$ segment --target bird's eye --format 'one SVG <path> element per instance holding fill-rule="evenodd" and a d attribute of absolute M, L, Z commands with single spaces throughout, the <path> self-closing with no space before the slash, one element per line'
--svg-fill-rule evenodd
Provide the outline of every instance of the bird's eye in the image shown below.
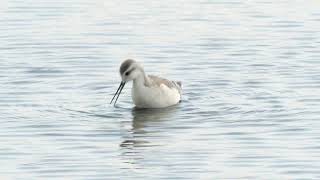
<path fill-rule="evenodd" d="M 131 75 L 130 74 L 131 72 L 135 70 L 135 68 L 131 68 L 133 69 L 127 71 L 125 74 L 125 76 Z"/>

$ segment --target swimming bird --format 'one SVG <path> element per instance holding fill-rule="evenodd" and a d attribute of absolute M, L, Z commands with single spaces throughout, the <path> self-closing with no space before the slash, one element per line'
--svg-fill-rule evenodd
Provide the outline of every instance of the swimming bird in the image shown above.
<path fill-rule="evenodd" d="M 127 82 L 133 81 L 132 92 L 132 99 L 137 108 L 162 108 L 174 105 L 180 102 L 182 93 L 181 82 L 177 81 L 172 81 L 159 77 L 151 75 L 146 74 L 142 65 L 134 60 L 130 59 L 126 59 L 121 65 L 119 70 L 120 74 L 122 80 L 119 86 L 110 103 L 111 104 L 116 96 L 114 104 L 115 105 L 120 95 L 122 90 Z"/>

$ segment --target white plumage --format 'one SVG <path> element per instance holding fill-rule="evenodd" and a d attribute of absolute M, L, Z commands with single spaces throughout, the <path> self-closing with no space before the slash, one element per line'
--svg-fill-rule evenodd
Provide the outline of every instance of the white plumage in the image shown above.
<path fill-rule="evenodd" d="M 122 80 L 118 89 L 111 101 L 111 104 L 116 95 L 118 94 L 116 99 L 115 104 L 126 82 L 133 80 L 132 95 L 132 99 L 135 105 L 140 108 L 162 108 L 170 106 L 179 103 L 181 99 L 181 95 L 182 91 L 180 82 L 170 81 L 166 79 L 155 76 L 150 75 L 146 75 L 146 74 L 142 66 L 134 60 L 128 59 L 121 64 L 120 69 L 120 73 Z"/>

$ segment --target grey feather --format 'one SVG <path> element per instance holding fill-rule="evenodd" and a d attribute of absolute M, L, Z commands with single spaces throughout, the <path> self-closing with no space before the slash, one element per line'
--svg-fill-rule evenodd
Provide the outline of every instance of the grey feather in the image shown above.
<path fill-rule="evenodd" d="M 156 76 L 152 75 L 148 75 L 148 77 L 151 81 L 151 86 L 160 86 L 162 84 L 166 85 L 167 87 L 177 89 L 181 95 L 182 88 L 181 87 L 181 83 L 180 81 L 176 82 L 177 81 L 172 81 Z"/>
<path fill-rule="evenodd" d="M 121 64 L 120 69 L 120 74 L 124 74 L 122 73 L 126 72 L 127 69 L 134 63 L 135 63 L 135 61 L 131 59 L 128 59 L 126 60 Z"/>

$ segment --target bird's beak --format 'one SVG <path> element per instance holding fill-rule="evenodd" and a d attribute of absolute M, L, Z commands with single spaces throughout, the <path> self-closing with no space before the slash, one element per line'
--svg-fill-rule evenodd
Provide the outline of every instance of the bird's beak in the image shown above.
<path fill-rule="evenodd" d="M 114 104 L 114 106 L 115 106 L 118 99 L 120 95 L 122 90 L 124 87 L 126 82 L 124 82 L 122 81 L 119 86 L 110 103 L 111 105 L 115 97 L 116 97 Z"/>

